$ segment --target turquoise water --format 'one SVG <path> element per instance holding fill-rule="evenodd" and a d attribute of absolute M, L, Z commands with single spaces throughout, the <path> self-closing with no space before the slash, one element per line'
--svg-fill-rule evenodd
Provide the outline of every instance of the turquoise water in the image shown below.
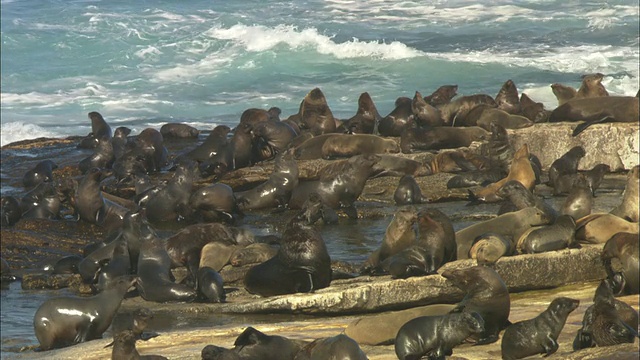
<path fill-rule="evenodd" d="M 342 1 L 135 1 L 87 1 L 1 0 L 1 94 L 2 144 L 42 136 L 85 135 L 90 129 L 87 112 L 100 111 L 112 126 L 130 126 L 135 134 L 148 126 L 157 128 L 169 121 L 183 121 L 205 130 L 222 123 L 234 125 L 245 108 L 280 106 L 284 117 L 296 112 L 302 97 L 314 87 L 321 87 L 335 116 L 347 118 L 355 113 L 359 94 L 368 90 L 383 116 L 390 112 L 397 96 L 412 96 L 416 89 L 427 95 L 443 84 L 459 84 L 459 95 L 483 92 L 495 96 L 505 80 L 513 78 L 519 89 L 552 109 L 556 103 L 548 84 L 559 82 L 578 87 L 581 74 L 599 72 L 608 75 L 603 82 L 611 94 L 634 95 L 638 91 L 639 41 L 639 8 L 637 0 L 599 2 L 530 0 L 526 1 Z"/>

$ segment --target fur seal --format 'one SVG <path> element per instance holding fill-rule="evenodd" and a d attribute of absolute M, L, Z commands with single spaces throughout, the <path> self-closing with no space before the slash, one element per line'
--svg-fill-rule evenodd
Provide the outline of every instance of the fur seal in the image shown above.
<path fill-rule="evenodd" d="M 413 99 L 411 104 L 413 115 L 413 119 L 418 126 L 423 127 L 429 127 L 443 126 L 444 124 L 442 118 L 438 109 L 431 105 L 426 102 L 420 92 L 416 91 Z"/>
<path fill-rule="evenodd" d="M 270 121 L 271 115 L 267 110 L 256 108 L 249 108 L 244 111 L 241 115 L 239 123 L 248 125 L 252 128 L 260 123 Z"/>
<path fill-rule="evenodd" d="M 418 204 L 427 202 L 429 200 L 422 196 L 421 190 L 415 179 L 412 175 L 404 175 L 400 180 L 393 197 L 396 205 L 401 205 Z"/>
<path fill-rule="evenodd" d="M 23 179 L 23 183 L 24 187 L 28 189 L 36 186 L 42 182 L 49 182 L 53 181 L 53 175 L 52 171 L 59 167 L 51 160 L 43 160 L 37 164 L 34 168 L 29 170 L 24 174 Z"/>
<path fill-rule="evenodd" d="M 285 337 L 275 335 L 271 336 L 263 333 L 252 327 L 247 327 L 238 337 L 235 341 L 233 351 L 237 353 L 240 359 L 282 360 L 287 359 L 294 359 L 296 355 L 307 342 L 299 340 L 291 340 Z"/>
<path fill-rule="evenodd" d="M 117 333 L 114 338 L 112 353 L 111 359 L 124 359 L 159 360 L 168 360 L 166 357 L 158 355 L 140 355 L 135 346 L 135 343 L 137 339 L 132 330 L 124 330 L 124 331 Z"/>
<path fill-rule="evenodd" d="M 526 93 L 522 93 L 520 98 L 520 102 L 522 115 L 535 123 L 539 123 L 546 122 L 548 119 L 550 111 L 545 110 L 543 103 L 533 101 Z"/>
<path fill-rule="evenodd" d="M 208 222 L 225 221 L 232 224 L 235 220 L 234 215 L 240 212 L 237 206 L 236 198 L 231 187 L 225 184 L 220 183 L 216 183 L 193 191 L 189 199 L 189 205 L 194 212 L 191 216 L 199 221 Z"/>
<path fill-rule="evenodd" d="M 235 195 L 239 208 L 243 210 L 253 210 L 267 208 L 278 207 L 282 208 L 287 206 L 293 190 L 298 184 L 299 169 L 296 161 L 293 155 L 293 149 L 288 151 L 279 153 L 276 158 L 273 171 L 267 181 L 250 190 L 236 193 Z"/>
<path fill-rule="evenodd" d="M 457 256 L 458 260 L 468 258 L 469 251 L 475 239 L 479 236 L 489 232 L 492 232 L 515 239 L 519 238 L 521 234 L 532 226 L 548 224 L 550 221 L 549 217 L 542 211 L 534 207 L 529 207 L 524 209 L 504 214 L 492 219 L 480 222 L 467 227 L 456 232 Z"/>
<path fill-rule="evenodd" d="M 593 193 L 587 182 L 586 177 L 581 174 L 578 174 L 577 178 L 571 190 L 560 210 L 560 214 L 565 215 L 570 215 L 575 220 L 579 219 L 588 215 L 591 213 L 593 202 Z"/>
<path fill-rule="evenodd" d="M 607 280 L 603 280 L 596 290 L 593 301 L 593 305 L 586 310 L 584 316 L 582 323 L 582 327 L 578 332 L 573 344 L 573 349 L 576 350 L 596 346 L 609 346 L 624 343 L 633 343 L 638 336 L 637 329 L 637 324 L 630 326 L 621 319 L 616 307 L 612 291 Z"/>
<path fill-rule="evenodd" d="M 570 121 L 568 122 L 585 121 L 576 126 L 572 134 L 575 137 L 591 125 L 604 122 L 638 122 L 640 118 L 639 112 L 640 102 L 638 97 L 622 96 L 605 96 L 605 97 L 573 99 L 558 107 L 550 113 L 549 122 Z"/>
<path fill-rule="evenodd" d="M 294 360 L 328 360 L 332 359 L 367 360 L 367 357 L 355 340 L 343 334 L 339 334 L 335 336 L 318 339 L 303 347 L 296 355 Z"/>
<path fill-rule="evenodd" d="M 477 186 L 486 186 L 490 184 L 498 181 L 504 178 L 505 174 L 500 170 L 494 170 L 486 170 L 466 171 L 460 174 L 458 174 L 448 180 L 447 185 L 448 189 L 468 187 Z"/>
<path fill-rule="evenodd" d="M 98 139 L 105 139 L 110 140 L 112 135 L 111 129 L 104 119 L 100 113 L 96 112 L 89 112 L 88 116 L 91 122 L 92 131 L 84 138 L 81 141 L 77 146 L 78 148 L 91 149 L 95 148 L 98 144 Z"/>
<path fill-rule="evenodd" d="M 378 124 L 382 118 L 377 109 L 371 97 L 368 92 L 363 92 L 358 99 L 358 108 L 356 114 L 345 122 L 343 127 L 345 132 L 353 134 L 378 134 Z"/>
<path fill-rule="evenodd" d="M 437 316 L 427 316 L 419 317 L 409 321 L 401 327 L 395 339 L 395 352 L 399 360 L 411 360 L 424 358 L 425 356 L 430 359 L 442 359 L 453 354 L 452 349 L 461 344 L 468 338 L 473 335 L 477 335 L 485 331 L 485 324 L 483 319 L 478 313 L 472 312 L 463 312 Z"/>
<path fill-rule="evenodd" d="M 621 232 L 625 232 L 638 234 L 639 230 L 639 223 L 635 222 L 630 222 L 623 218 L 607 213 L 594 213 L 576 221 L 576 238 L 580 243 L 595 244 L 603 244 L 615 234 Z"/>
<path fill-rule="evenodd" d="M 612 284 L 616 294 L 638 294 L 640 284 L 639 273 L 640 275 L 639 242 L 638 235 L 634 234 L 621 232 L 616 234 L 607 241 L 604 246 L 601 257 L 603 261 L 608 277 Z M 613 259 L 616 259 L 617 263 L 613 264 Z"/>
<path fill-rule="evenodd" d="M 521 184 L 518 180 L 510 180 L 505 183 L 495 194 L 504 199 L 508 199 L 510 201 L 510 205 L 514 206 L 517 211 L 529 207 L 535 207 L 543 212 L 549 218 L 551 222 L 554 222 L 558 215 L 555 209 L 539 197 L 535 195 Z M 498 215 L 501 215 L 508 212 L 503 204 L 499 210 Z"/>
<path fill-rule="evenodd" d="M 640 165 L 635 165 L 629 172 L 627 176 L 627 181 L 623 195 L 622 203 L 614 209 L 609 213 L 636 223 L 640 221 L 639 208 L 640 199 L 639 194 Z"/>
<path fill-rule="evenodd" d="M 521 108 L 518 91 L 514 82 L 509 78 L 502 86 L 498 94 L 496 95 L 495 100 L 498 109 L 502 110 L 510 114 L 518 114 L 521 112 Z"/>
<path fill-rule="evenodd" d="M 560 297 L 553 300 L 545 311 L 544 311 L 535 318 L 518 322 L 507 327 L 503 335 L 501 345 L 502 359 L 507 360 L 514 360 L 538 354 L 546 354 L 543 356 L 548 356 L 556 352 L 559 347 L 557 339 L 565 324 L 568 316 L 572 312 L 578 307 L 580 301 L 565 297 Z"/>
<path fill-rule="evenodd" d="M 336 124 L 333 115 L 327 103 L 325 96 L 319 88 L 313 88 L 304 98 L 300 108 L 300 126 L 301 130 L 309 130 L 312 134 L 317 135 L 336 132 Z"/>
<path fill-rule="evenodd" d="M 280 247 L 276 256 L 262 263 L 251 268 L 247 273 L 244 279 L 244 284 L 247 291 L 253 294 L 257 294 L 265 297 L 270 296 L 303 292 L 310 292 L 327 287 L 331 281 L 331 261 L 324 242 L 319 232 L 312 227 L 304 223 L 302 215 L 298 213 L 288 224 L 283 233 Z"/>
<path fill-rule="evenodd" d="M 17 199 L 12 196 L 2 196 L 0 200 L 0 219 L 2 227 L 8 226 L 12 226 L 20 220 L 22 216 L 22 211 L 20 203 Z"/>
<path fill-rule="evenodd" d="M 181 123 L 168 123 L 161 126 L 160 131 L 164 139 L 193 139 L 197 138 L 199 134 L 199 130 L 194 127 L 187 124 Z"/>
<path fill-rule="evenodd" d="M 111 168 L 115 160 L 115 154 L 111 140 L 112 139 L 100 138 L 95 149 L 93 154 L 86 158 L 80 161 L 78 165 L 79 170 L 84 174 L 92 168 L 96 167 L 99 168 L 104 168 L 106 169 Z"/>
<path fill-rule="evenodd" d="M 575 230 L 576 226 L 575 221 L 570 215 L 560 215 L 553 224 L 537 228 L 523 235 L 517 243 L 517 248 L 520 253 L 525 253 L 530 254 L 558 250 L 566 248 L 575 243 Z"/>
<path fill-rule="evenodd" d="M 360 274 L 374 274 L 380 271 L 379 266 L 384 260 L 409 247 L 414 243 L 416 236 L 413 226 L 418 217 L 415 209 L 411 207 L 405 207 L 397 210 L 385 231 L 385 235 L 379 248 L 371 254 L 361 267 Z"/>
<path fill-rule="evenodd" d="M 555 83 L 550 86 L 554 95 L 555 95 L 558 101 L 558 107 L 564 104 L 575 97 L 577 93 L 576 89 L 570 86 L 566 86 L 558 83 Z"/>
<path fill-rule="evenodd" d="M 408 125 L 409 119 L 413 116 L 413 112 L 411 104 L 413 100 L 407 97 L 398 97 L 395 102 L 395 108 L 386 116 L 379 121 L 378 130 L 381 136 L 393 136 L 395 137 L 400 136 L 403 131 Z"/>
<path fill-rule="evenodd" d="M 397 141 L 393 139 L 386 139 L 377 135 L 367 134 L 356 134 L 352 135 L 342 134 L 337 134 L 327 138 L 324 142 L 321 149 L 322 158 L 329 159 L 344 157 L 349 157 L 364 154 L 378 154 L 399 153 L 400 149 Z"/>
<path fill-rule="evenodd" d="M 478 236 L 474 241 L 469 251 L 469 259 L 475 259 L 478 265 L 490 264 L 494 264 L 500 257 L 512 255 L 515 251 L 515 247 L 513 244 L 511 239 L 500 234 L 490 232 Z"/>
<path fill-rule="evenodd" d="M 484 140 L 488 139 L 490 134 L 485 130 L 479 127 L 467 127 L 463 128 L 443 127 L 437 127 L 433 128 L 409 128 L 404 130 L 400 136 L 400 147 L 403 153 L 411 153 L 420 150 L 424 151 L 429 150 L 449 149 L 463 147 L 467 147 L 474 141 Z"/>
<path fill-rule="evenodd" d="M 79 263 L 81 262 L 83 258 L 77 255 L 71 255 L 60 258 L 56 261 L 52 268 L 52 274 L 75 274 L 79 273 L 78 268 Z"/>
<path fill-rule="evenodd" d="M 34 316 L 34 330 L 42 351 L 69 346 L 77 343 L 100 338 L 110 325 L 126 293 L 137 282 L 133 276 L 123 276 L 116 280 L 111 287 L 106 289 L 96 296 L 82 298 L 74 297 L 58 297 L 47 300 L 39 307 Z"/>
<path fill-rule="evenodd" d="M 424 100 L 429 104 L 433 106 L 438 108 L 448 103 L 457 95 L 457 91 L 458 87 L 457 85 L 442 85 L 435 91 L 430 95 L 425 97 Z"/>
<path fill-rule="evenodd" d="M 115 281 L 121 276 L 128 275 L 131 269 L 130 268 L 131 262 L 127 244 L 124 238 L 121 237 L 113 241 L 115 242 L 112 255 L 107 265 L 103 266 L 100 270 L 100 274 L 98 276 L 98 281 L 96 285 L 96 288 L 98 292 L 102 291 L 110 286 L 111 283 Z"/>
<path fill-rule="evenodd" d="M 217 271 L 209 267 L 202 267 L 198 269 L 197 277 L 198 279 L 198 290 L 201 295 L 202 293 L 201 299 L 207 302 L 214 303 L 226 302 L 226 296 L 223 284 L 223 278 Z"/>
<path fill-rule="evenodd" d="M 488 131 L 491 131 L 491 124 L 495 123 L 507 129 L 519 129 L 533 126 L 534 122 L 523 116 L 515 114 L 511 114 L 506 111 L 496 108 L 489 107 L 483 110 L 476 122 L 476 125 Z"/>
<path fill-rule="evenodd" d="M 295 147 L 294 154 L 296 159 L 301 160 L 309 160 L 318 159 L 322 158 L 322 149 L 324 144 L 328 139 L 332 137 L 337 136 L 337 134 L 322 134 L 324 135 L 314 136 L 304 140 Z M 296 140 L 296 142 L 299 138 L 301 141 L 303 137 L 299 136 Z"/>
<path fill-rule="evenodd" d="M 504 282 L 494 269 L 483 266 L 476 266 L 468 268 L 451 270 L 444 271 L 441 275 L 467 294 L 451 313 L 471 313 L 476 312 L 481 316 L 484 321 L 484 331 L 474 334 L 473 338 L 477 339 L 476 345 L 488 344 L 497 341 L 499 332 L 510 325 L 508 319 L 510 311 L 510 297 L 506 286 Z"/>
<path fill-rule="evenodd" d="M 182 158 L 188 158 L 200 162 L 212 159 L 228 142 L 227 136 L 231 130 L 227 125 L 217 125 L 210 133 L 204 141 L 204 142 L 192 150 L 178 156 L 176 160 L 177 161 Z"/>
<path fill-rule="evenodd" d="M 285 123 L 281 122 L 268 121 L 259 123 L 252 128 L 252 133 L 254 137 L 255 155 L 256 162 L 271 159 L 287 149 L 292 140 L 298 135 L 292 127 Z"/>
<path fill-rule="evenodd" d="M 198 168 L 192 163 L 181 163 L 177 168 L 173 176 L 168 182 L 166 186 L 149 198 L 145 206 L 147 219 L 151 222 L 157 224 L 164 222 L 173 222 L 181 220 L 188 217 L 190 213 L 189 202 L 194 182 L 199 175 Z"/>
<path fill-rule="evenodd" d="M 229 259 L 229 262 L 232 266 L 237 267 L 250 264 L 256 264 L 264 262 L 275 256 L 278 252 L 278 248 L 266 243 L 253 243 L 236 250 Z"/>
<path fill-rule="evenodd" d="M 479 105 L 485 104 L 494 107 L 498 107 L 495 101 L 491 96 L 484 94 L 475 94 L 477 95 L 464 96 L 444 105 L 440 109 L 441 115 L 443 120 L 446 125 L 455 126 L 465 126 L 467 114 L 474 108 Z"/>
<path fill-rule="evenodd" d="M 115 230 L 121 227 L 124 216 L 128 211 L 128 209 L 104 198 L 100 189 L 100 179 L 102 175 L 102 171 L 98 168 L 93 168 L 84 176 L 79 185 L 75 197 L 75 208 L 80 218 L 85 221 L 101 226 L 109 230 Z"/>
<path fill-rule="evenodd" d="M 568 151 L 559 158 L 554 161 L 551 165 L 549 169 L 549 185 L 555 188 L 557 180 L 564 175 L 569 175 L 577 173 L 578 165 L 580 161 L 586 154 L 585 149 L 581 146 L 575 146 Z"/>
<path fill-rule="evenodd" d="M 115 159 L 118 159 L 122 157 L 126 151 L 128 140 L 127 136 L 131 133 L 131 129 L 123 126 L 115 129 L 111 142 Z"/>
<path fill-rule="evenodd" d="M 598 97 L 609 96 L 609 94 L 602 84 L 601 82 L 604 76 L 604 75 L 600 73 L 590 74 L 582 76 L 582 83 L 575 96 L 576 99 L 583 98 L 589 98 Z"/>
<path fill-rule="evenodd" d="M 338 215 L 334 209 L 325 204 L 320 196 L 317 192 L 311 192 L 302 206 L 302 210 L 303 216 L 307 224 L 311 225 L 322 219 L 324 224 L 337 224 L 339 219 Z"/>

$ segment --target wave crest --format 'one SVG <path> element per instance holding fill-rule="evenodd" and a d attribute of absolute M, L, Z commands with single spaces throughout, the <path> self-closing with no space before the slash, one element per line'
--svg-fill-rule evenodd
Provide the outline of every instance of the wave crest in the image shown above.
<path fill-rule="evenodd" d="M 27 124 L 20 122 L 10 122 L 8 123 L 2 123 L 0 129 L 0 146 L 4 146 L 11 143 L 18 141 L 43 137 L 54 138 L 60 135 L 34 124 Z"/>

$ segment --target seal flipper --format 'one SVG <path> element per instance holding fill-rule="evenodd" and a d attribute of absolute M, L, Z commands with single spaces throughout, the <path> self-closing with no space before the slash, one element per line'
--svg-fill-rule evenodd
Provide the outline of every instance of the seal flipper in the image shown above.
<path fill-rule="evenodd" d="M 577 125 L 572 134 L 572 138 L 576 136 L 582 132 L 588 127 L 594 124 L 601 123 L 613 117 L 606 115 L 601 118 L 594 120 L 588 120 L 584 122 L 581 124 Z"/>
<path fill-rule="evenodd" d="M 543 344 L 542 345 L 545 351 L 545 355 L 542 356 L 545 357 L 549 356 L 553 354 L 558 350 L 559 346 L 559 345 L 555 339 L 553 339 L 550 335 L 552 334 L 547 334 L 547 335 Z"/>
<path fill-rule="evenodd" d="M 595 343 L 592 338 L 590 333 L 586 332 L 582 329 L 579 329 L 573 343 L 573 350 L 575 351 L 587 348 L 595 347 Z"/>

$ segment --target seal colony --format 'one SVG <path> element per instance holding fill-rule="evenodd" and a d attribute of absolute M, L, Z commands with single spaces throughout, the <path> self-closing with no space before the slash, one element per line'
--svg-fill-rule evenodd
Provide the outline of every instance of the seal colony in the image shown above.
<path fill-rule="evenodd" d="M 221 269 L 228 264 L 238 264 L 236 252 L 256 243 L 269 247 L 258 252 L 259 263 L 249 266 L 238 278 L 248 292 L 264 297 L 314 291 L 331 286 L 340 273 L 314 223 L 321 218 L 327 227 L 339 220 L 339 212 L 357 222 L 357 202 L 369 179 L 390 174 L 404 176 L 389 200 L 409 207 L 399 207 L 379 246 L 360 267 L 360 273 L 398 277 L 439 276 L 437 270 L 448 262 L 469 258 L 486 265 L 500 261 L 501 257 L 533 252 L 555 251 L 583 243 L 603 244 L 621 232 L 638 235 L 637 198 L 638 167 L 631 171 L 622 204 L 607 214 L 591 214 L 591 209 L 559 215 L 535 195 L 536 186 L 558 187 L 561 182 L 585 188 L 576 201 L 595 193 L 593 183 L 599 183 L 607 168 L 601 166 L 592 181 L 574 176 L 585 149 L 574 148 L 550 167 L 548 185 L 540 184 L 542 166 L 527 145 L 508 151 L 505 126 L 517 130 L 544 121 L 587 121 L 575 128 L 574 137 L 594 129 L 592 125 L 603 121 L 638 122 L 637 98 L 618 98 L 601 91 L 579 91 L 555 110 L 532 112 L 535 101 L 522 105 L 514 83 L 509 79 L 495 98 L 482 93 L 453 100 L 458 86 L 446 86 L 425 98 L 417 91 L 413 99 L 398 97 L 395 109 L 385 117 L 380 116 L 368 93 L 362 94 L 356 115 L 347 121 L 335 118 L 322 91 L 316 87 L 302 101 L 299 112 L 281 121 L 279 109 L 247 109 L 229 138 L 230 128 L 216 128 L 201 146 L 170 155 L 166 147 L 172 136 L 185 140 L 198 133 L 184 126 L 165 126 L 162 132 L 147 128 L 135 138 L 120 130 L 112 138 L 110 128 L 100 113 L 90 112 L 94 132 L 79 147 L 94 148 L 94 155 L 79 162 L 69 178 L 58 179 L 54 159 L 25 174 L 25 183 L 36 187 L 22 199 L 2 197 L 2 226 L 16 224 L 23 217 L 63 219 L 66 214 L 104 230 L 106 237 L 88 246 L 85 257 L 77 266 L 78 272 L 96 294 L 90 302 L 65 299 L 43 304 L 33 323 L 42 351 L 98 338 L 112 320 L 107 316 L 84 315 L 100 323 L 84 330 L 69 317 L 48 314 L 91 313 L 106 305 L 114 313 L 131 284 L 145 300 L 157 302 L 229 302 Z M 534 320 L 509 331 L 509 291 L 499 274 L 490 267 L 477 266 L 442 272 L 445 282 L 466 292 L 466 297 L 447 313 L 409 321 L 400 328 L 395 340 L 397 356 L 403 360 L 424 356 L 441 359 L 461 343 L 468 340 L 480 345 L 496 342 L 505 328 L 504 358 L 518 358 L 520 353 L 554 353 L 558 343 L 531 344 L 508 340 L 513 332 L 530 332 L 543 320 Z M 498 172 L 502 175 L 469 191 L 471 204 L 510 200 L 513 206 L 497 217 L 454 231 L 449 215 L 430 208 L 413 176 L 446 170 L 457 172 Z M 356 339 L 330 338 L 307 344 L 265 334 L 250 327 L 236 339 L 235 348 L 205 347 L 201 355 L 233 354 L 228 357 L 272 353 L 275 347 L 294 355 L 333 352 L 362 357 Z M 261 237 L 241 227 L 243 214 L 263 208 L 288 211 L 289 222 L 280 237 Z M 639 260 L 610 244 L 602 257 L 615 292 L 636 292 L 629 272 Z M 225 179 L 237 170 L 275 159 L 275 168 L 268 178 L 252 188 L 223 187 Z M 428 163 L 411 164 L 389 154 L 466 147 L 477 141 L 501 152 L 475 153 L 455 152 Z M 540 318 L 558 318 L 543 341 L 556 338 L 575 302 L 563 299 L 557 307 L 554 302 Z M 117 353 L 135 353 L 135 338 L 125 334 L 116 336 Z M 302 159 L 334 159 L 311 175 L 300 170 Z M 136 277 L 107 300 L 105 295 L 121 275 Z M 178 284 L 171 269 L 185 266 L 190 274 Z M 180 229 L 171 236 L 159 236 L 157 230 L 171 225 Z M 613 259 L 632 261 L 621 270 L 612 268 Z M 589 333 L 597 334 L 600 321 L 586 322 Z M 44 202 L 50 214 L 45 217 L 33 208 Z M 590 88 L 597 87 L 597 77 L 584 77 Z M 38 188 L 43 185 L 53 187 L 46 198 Z M 161 171 L 173 173 L 165 184 L 161 179 Z M 75 335 L 63 329 L 72 326 L 82 331 Z M 594 341 L 599 347 L 616 341 Z M 587 106 L 577 100 L 593 97 Z M 602 311 L 612 318 L 610 307 Z M 355 270 L 348 277 L 360 276 Z"/>

